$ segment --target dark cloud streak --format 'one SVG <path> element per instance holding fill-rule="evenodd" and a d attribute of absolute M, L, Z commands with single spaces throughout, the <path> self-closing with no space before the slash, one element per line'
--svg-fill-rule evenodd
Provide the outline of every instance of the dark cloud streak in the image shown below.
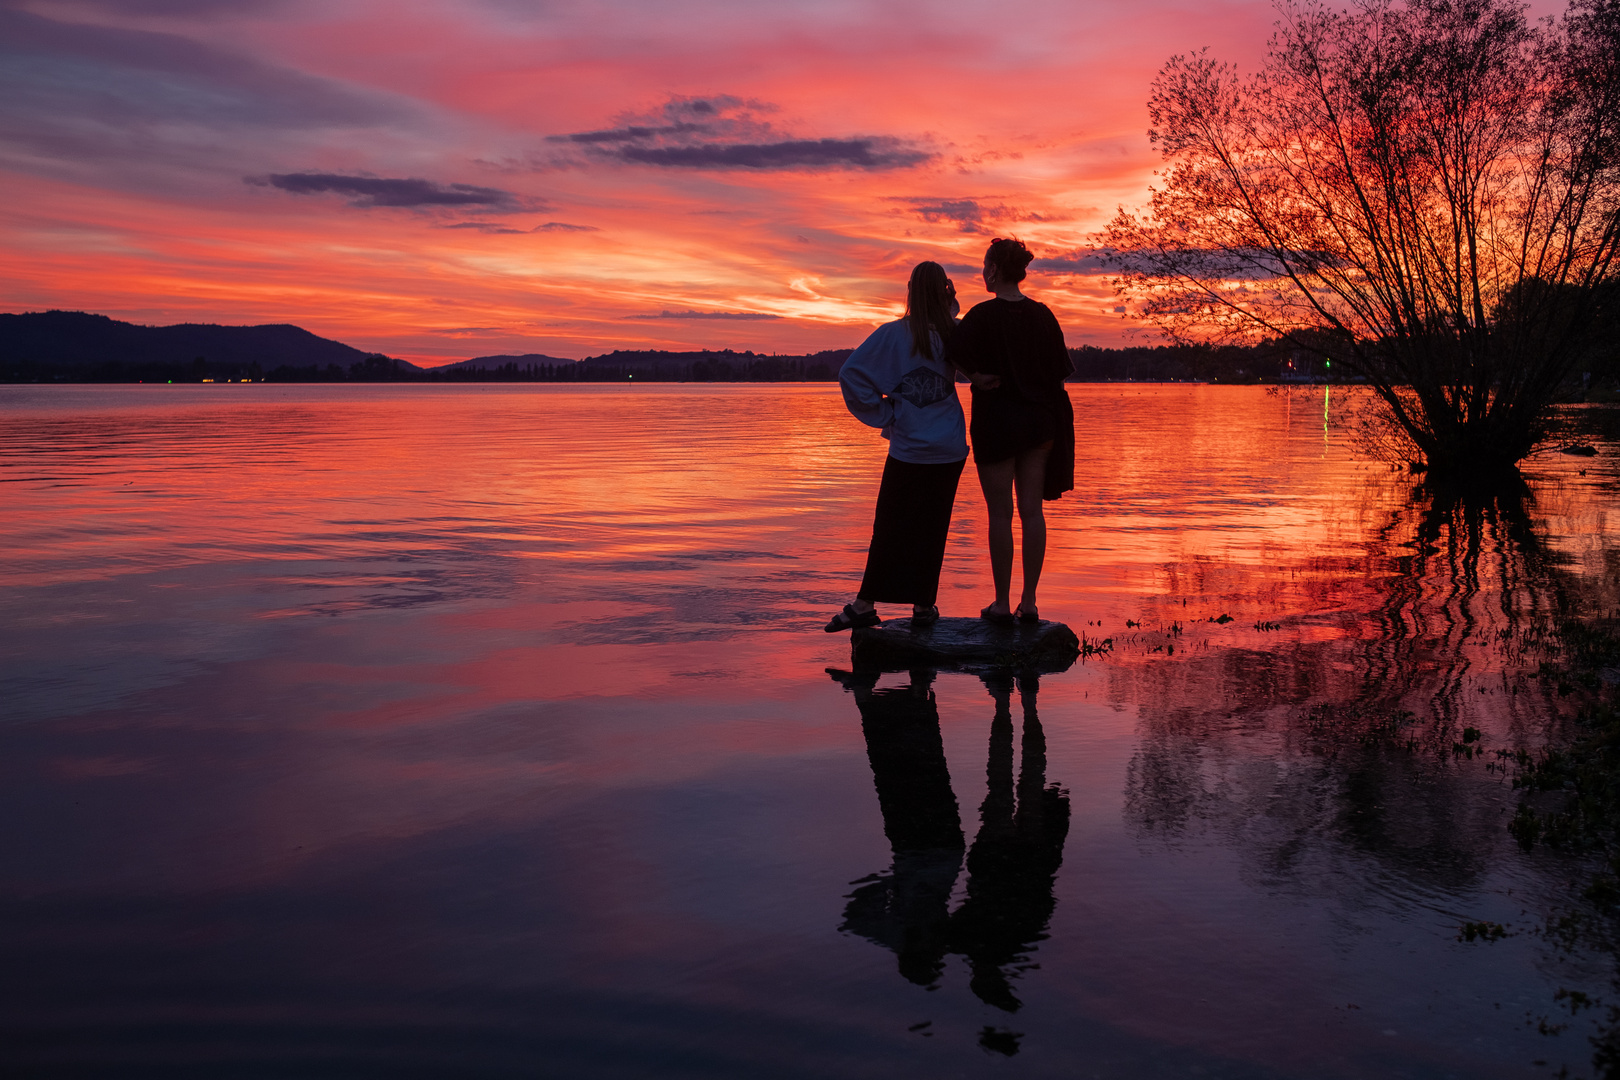
<path fill-rule="evenodd" d="M 1056 258 L 1037 258 L 1031 265 L 1030 269 L 1037 272 L 1051 274 L 1078 274 L 1093 275 L 1114 273 L 1121 269 L 1117 264 L 1109 261 L 1118 257 L 1107 251 L 1096 251 L 1092 252 L 1078 252 Z"/>
<path fill-rule="evenodd" d="M 546 137 L 548 142 L 575 146 L 590 160 L 678 169 L 747 170 L 898 169 L 921 164 L 937 156 L 893 136 L 854 136 L 816 139 L 792 138 L 761 117 L 775 110 L 771 104 L 722 95 L 710 98 L 672 98 L 655 113 L 623 118 L 618 127 Z"/>
<path fill-rule="evenodd" d="M 912 210 L 925 220 L 931 222 L 946 220 L 961 224 L 970 223 L 977 223 L 983 219 L 984 209 L 976 200 L 964 199 L 960 200 L 944 200 L 939 202 L 914 204 Z"/>
<path fill-rule="evenodd" d="M 702 133 L 710 130 L 708 125 L 689 123 L 678 123 L 656 127 L 637 126 L 553 136 L 548 136 L 548 141 L 589 144 L 624 142 L 678 135 Z"/>
<path fill-rule="evenodd" d="M 414 178 L 381 178 L 325 173 L 294 173 L 245 178 L 246 183 L 272 187 L 295 194 L 333 193 L 354 196 L 351 206 L 403 208 L 476 206 L 501 209 L 512 208 L 517 204 L 517 196 L 503 190 L 463 184 L 440 185 L 427 180 Z"/>
<path fill-rule="evenodd" d="M 513 227 L 486 222 L 459 222 L 442 226 L 447 229 L 472 230 L 489 234 L 510 235 L 520 235 L 540 233 L 579 232 L 597 232 L 601 230 L 596 227 L 552 221 L 526 229 Z"/>
<path fill-rule="evenodd" d="M 932 155 L 906 147 L 895 138 L 875 138 L 793 140 L 771 143 L 713 143 L 673 147 L 624 146 L 614 151 L 616 156 L 628 162 L 678 168 L 698 168 L 797 169 L 838 168 L 884 169 L 909 167 L 927 161 Z"/>

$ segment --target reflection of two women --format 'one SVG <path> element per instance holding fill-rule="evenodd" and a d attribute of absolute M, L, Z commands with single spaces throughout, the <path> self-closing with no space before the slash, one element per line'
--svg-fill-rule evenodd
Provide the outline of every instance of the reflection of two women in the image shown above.
<path fill-rule="evenodd" d="M 841 928 L 895 951 L 902 976 L 919 985 L 934 985 L 941 976 L 947 954 L 961 955 L 970 963 L 972 991 L 983 1001 L 1011 1013 L 1020 1007 L 1009 982 L 1045 934 L 1055 903 L 1053 888 L 1068 828 L 1069 802 L 1066 793 L 1045 781 L 1045 739 L 1036 711 L 1037 679 L 1032 675 L 1018 680 L 1023 712 L 1022 754 L 1015 780 L 1011 676 L 986 676 L 984 682 L 996 704 L 989 742 L 988 793 L 980 809 L 981 828 L 965 856 L 968 874 L 963 901 L 952 912 L 950 902 L 964 859 L 964 834 L 947 767 L 932 684 L 934 672 L 916 671 L 907 687 L 876 689 L 876 675 L 838 675 L 856 697 L 893 864 L 889 872 L 856 882 Z"/>

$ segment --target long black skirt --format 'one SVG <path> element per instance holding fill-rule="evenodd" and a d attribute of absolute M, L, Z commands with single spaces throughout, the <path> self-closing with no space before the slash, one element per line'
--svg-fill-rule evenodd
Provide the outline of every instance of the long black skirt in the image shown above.
<path fill-rule="evenodd" d="M 876 505 L 872 539 L 859 596 L 869 602 L 902 603 L 925 606 L 935 604 L 954 500 L 965 461 L 937 464 L 907 463 L 890 456 L 886 461 Z"/>

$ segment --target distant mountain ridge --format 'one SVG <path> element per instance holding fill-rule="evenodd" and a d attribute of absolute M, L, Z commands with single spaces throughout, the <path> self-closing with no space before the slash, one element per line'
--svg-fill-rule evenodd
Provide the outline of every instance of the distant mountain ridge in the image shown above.
<path fill-rule="evenodd" d="M 0 370 L 35 368 L 48 370 L 105 368 L 113 366 L 129 369 L 191 367 L 201 358 L 205 367 L 221 370 L 268 371 L 281 366 L 322 368 L 333 364 L 345 369 L 376 355 L 321 337 L 294 325 L 229 326 L 213 324 L 181 324 L 158 327 L 138 325 L 95 314 L 54 310 L 36 313 L 0 314 Z M 418 370 L 403 360 L 393 363 Z"/>

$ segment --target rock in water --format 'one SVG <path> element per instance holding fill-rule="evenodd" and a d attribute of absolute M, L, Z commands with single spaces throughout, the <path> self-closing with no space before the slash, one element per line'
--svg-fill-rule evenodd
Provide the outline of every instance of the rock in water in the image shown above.
<path fill-rule="evenodd" d="M 941 618 L 930 625 L 914 627 L 908 617 L 852 631 L 852 665 L 858 670 L 903 670 L 922 667 L 968 670 L 1015 668 L 1051 673 L 1066 671 L 1081 654 L 1081 643 L 1073 631 L 1064 623 L 1042 620 L 1036 623 L 998 624 L 979 618 Z"/>

